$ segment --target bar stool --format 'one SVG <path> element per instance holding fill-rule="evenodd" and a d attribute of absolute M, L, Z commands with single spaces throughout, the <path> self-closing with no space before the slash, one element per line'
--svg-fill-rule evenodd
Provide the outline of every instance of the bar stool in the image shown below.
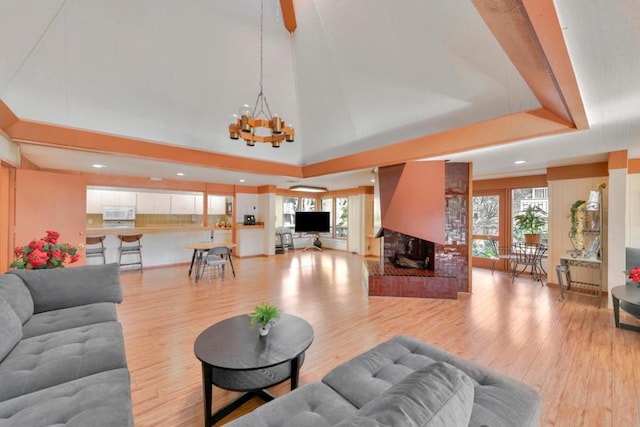
<path fill-rule="evenodd" d="M 135 235 L 119 235 L 117 236 L 120 241 L 119 249 L 119 261 L 120 267 L 125 266 L 135 265 L 139 265 L 141 270 L 143 268 L 142 259 L 142 255 L 141 251 L 142 247 L 141 242 L 142 234 Z M 122 257 L 128 255 L 138 255 L 138 261 L 134 262 L 122 263 Z"/>
<path fill-rule="evenodd" d="M 106 237 L 104 234 L 100 236 L 86 236 L 86 245 L 87 245 L 85 253 L 87 259 L 94 257 L 102 257 L 102 263 L 106 265 L 106 259 L 105 252 L 104 241 Z"/>

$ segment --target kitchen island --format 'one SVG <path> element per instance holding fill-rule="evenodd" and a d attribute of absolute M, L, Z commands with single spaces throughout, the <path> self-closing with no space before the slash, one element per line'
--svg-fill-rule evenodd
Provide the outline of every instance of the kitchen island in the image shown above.
<path fill-rule="evenodd" d="M 186 225 L 182 226 L 155 226 L 115 228 L 93 227 L 87 227 L 86 236 L 107 235 L 104 243 L 106 250 L 106 263 L 118 262 L 118 252 L 119 242 L 117 235 L 124 235 L 143 234 L 141 241 L 142 245 L 143 266 L 147 267 L 189 263 L 194 252 L 186 248 L 186 244 L 202 241 L 211 241 L 212 232 L 214 242 L 229 242 L 233 240 L 231 228 L 222 228 Z M 102 259 L 96 258 L 87 259 L 87 264 L 99 263 Z"/>

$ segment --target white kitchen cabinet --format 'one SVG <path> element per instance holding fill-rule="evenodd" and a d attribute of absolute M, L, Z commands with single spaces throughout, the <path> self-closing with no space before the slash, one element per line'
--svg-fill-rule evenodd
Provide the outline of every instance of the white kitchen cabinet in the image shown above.
<path fill-rule="evenodd" d="M 167 214 L 171 213 L 171 194 L 144 192 L 139 192 L 135 195 L 137 200 L 136 207 L 137 214 Z"/>
<path fill-rule="evenodd" d="M 181 215 L 186 214 L 195 214 L 195 195 L 177 194 L 171 194 L 171 214 L 177 214 Z"/>
<path fill-rule="evenodd" d="M 204 206 L 203 200 L 204 196 L 202 195 L 195 195 L 195 212 L 193 212 L 197 215 L 201 215 L 203 214 Z"/>
<path fill-rule="evenodd" d="M 102 203 L 100 190 L 87 189 L 86 198 L 86 212 L 89 214 L 102 214 Z"/>
<path fill-rule="evenodd" d="M 101 214 L 104 206 L 136 206 L 136 193 L 129 191 L 109 190 L 91 189 L 87 189 L 86 202 L 87 213 L 92 214 Z"/>
<path fill-rule="evenodd" d="M 213 215 L 226 215 L 226 197 L 222 196 L 208 195 L 208 214 Z"/>

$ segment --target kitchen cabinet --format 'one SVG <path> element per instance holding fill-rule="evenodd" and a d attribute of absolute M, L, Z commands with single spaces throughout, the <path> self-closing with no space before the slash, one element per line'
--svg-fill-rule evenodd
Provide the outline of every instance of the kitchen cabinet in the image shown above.
<path fill-rule="evenodd" d="M 171 194 L 171 214 L 177 214 L 179 215 L 188 214 L 192 215 L 196 213 L 195 210 L 195 195 L 179 194 Z"/>
<path fill-rule="evenodd" d="M 171 214 L 171 195 L 163 193 L 141 192 L 137 192 L 137 198 L 136 209 L 138 214 Z"/>
<path fill-rule="evenodd" d="M 86 212 L 90 214 L 101 214 L 104 206 L 136 206 L 136 193 L 129 191 L 107 190 L 87 189 L 86 194 Z"/>
<path fill-rule="evenodd" d="M 227 215 L 226 197 L 222 196 L 208 195 L 208 214 L 213 215 Z"/>

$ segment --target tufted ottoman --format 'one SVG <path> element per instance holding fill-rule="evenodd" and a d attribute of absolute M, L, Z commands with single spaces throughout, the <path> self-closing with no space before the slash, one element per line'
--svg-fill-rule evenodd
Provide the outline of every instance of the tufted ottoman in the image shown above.
<path fill-rule="evenodd" d="M 297 426 L 314 427 L 339 426 L 468 426 L 538 426 L 541 408 L 541 399 L 538 393 L 528 385 L 489 370 L 417 339 L 405 336 L 398 336 L 381 344 L 332 370 L 319 382 L 311 383 L 275 400 L 232 422 L 228 426 L 275 427 Z"/>

